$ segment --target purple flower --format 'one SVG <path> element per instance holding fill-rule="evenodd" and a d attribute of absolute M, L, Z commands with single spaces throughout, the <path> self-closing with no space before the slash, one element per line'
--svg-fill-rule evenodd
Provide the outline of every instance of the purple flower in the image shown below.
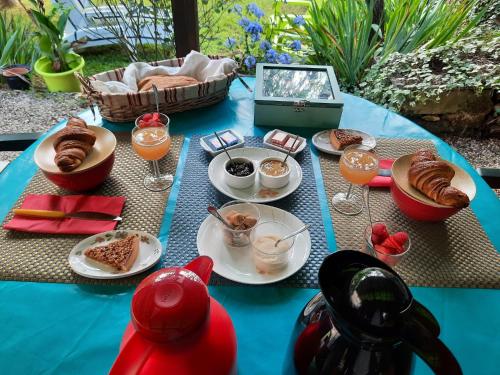
<path fill-rule="evenodd" d="M 282 64 L 290 64 L 292 61 L 292 59 L 290 55 L 286 53 L 283 53 L 278 56 L 278 61 Z"/>
<path fill-rule="evenodd" d="M 263 29 L 261 25 L 257 22 L 248 22 L 250 23 L 246 26 L 245 27 L 245 32 L 253 34 L 263 33 Z"/>
<path fill-rule="evenodd" d="M 271 43 L 269 41 L 265 40 L 264 40 L 260 43 L 260 47 L 259 48 L 264 51 L 266 51 L 272 48 Z"/>
<path fill-rule="evenodd" d="M 254 3 L 250 3 L 247 7 L 248 11 L 254 15 L 259 19 L 264 16 L 264 12 Z"/>
<path fill-rule="evenodd" d="M 242 14 L 242 9 L 243 9 L 241 5 L 237 4 L 235 4 L 233 8 L 234 11 L 241 16 Z"/>
<path fill-rule="evenodd" d="M 298 26 L 302 26 L 305 25 L 306 22 L 303 16 L 299 15 L 293 19 L 293 23 Z"/>
<path fill-rule="evenodd" d="M 230 49 L 234 48 L 235 44 L 236 44 L 236 40 L 234 38 L 228 37 L 224 44 L 226 47 Z"/>
<path fill-rule="evenodd" d="M 242 17 L 238 22 L 239 25 L 244 28 L 248 26 L 250 24 L 250 20 L 248 18 L 244 17 Z"/>
<path fill-rule="evenodd" d="M 265 54 L 265 58 L 267 62 L 272 63 L 276 63 L 278 56 L 277 52 L 273 49 L 268 49 Z"/>
<path fill-rule="evenodd" d="M 257 34 L 251 34 L 251 39 L 253 43 L 254 41 L 254 43 L 260 40 L 260 34 L 256 33 Z"/>
<path fill-rule="evenodd" d="M 290 43 L 289 47 L 294 50 L 297 51 L 301 50 L 301 44 L 300 40 L 295 40 Z"/>
<path fill-rule="evenodd" d="M 248 69 L 252 69 L 256 64 L 256 58 L 254 56 L 250 55 L 248 55 L 244 60 L 244 64 L 246 65 Z"/>

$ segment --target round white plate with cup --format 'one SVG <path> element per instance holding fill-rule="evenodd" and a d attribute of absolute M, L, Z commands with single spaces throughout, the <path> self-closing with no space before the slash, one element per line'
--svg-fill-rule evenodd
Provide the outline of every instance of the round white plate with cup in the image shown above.
<path fill-rule="evenodd" d="M 257 285 L 274 283 L 290 277 L 303 267 L 309 257 L 311 249 L 311 238 L 308 230 L 297 235 L 290 250 L 289 260 L 285 267 L 272 273 L 265 273 L 259 272 L 254 261 L 252 245 L 245 247 L 228 247 L 224 240 L 223 224 L 210 214 L 200 226 L 197 236 L 198 254 L 210 256 L 214 262 L 214 271 L 221 276 L 238 283 Z M 257 224 L 270 221 L 276 221 L 285 225 L 292 232 L 304 226 L 303 222 L 291 213 L 268 205 L 255 204 L 260 213 L 260 219 Z"/>
<path fill-rule="evenodd" d="M 128 277 L 142 272 L 154 266 L 160 259 L 162 252 L 162 246 L 158 239 L 154 236 L 146 232 L 133 230 L 120 230 L 116 231 L 110 231 L 97 234 L 86 238 L 78 243 L 71 251 L 68 258 L 70 266 L 75 273 L 88 278 L 99 279 L 114 279 Z M 116 241 L 133 234 L 138 234 L 140 238 L 139 247 L 139 252 L 137 258 L 129 271 L 121 272 L 100 264 L 91 260 L 84 255 L 84 251 L 91 248 L 108 245 L 110 243 Z"/>
<path fill-rule="evenodd" d="M 334 155 L 342 155 L 343 151 L 338 149 L 334 148 L 330 142 L 330 134 L 331 130 L 323 130 L 313 135 L 312 140 L 313 145 L 319 150 L 326 153 Z M 362 144 L 371 148 L 376 148 L 376 141 L 375 137 L 361 131 L 353 129 L 338 129 L 343 130 L 352 134 L 357 135 L 362 137 Z"/>
<path fill-rule="evenodd" d="M 247 147 L 237 149 L 229 150 L 229 154 L 232 159 L 240 160 L 242 158 L 250 160 L 253 164 L 255 173 L 245 180 L 252 179 L 250 186 L 243 188 L 236 188 L 228 185 L 227 180 L 227 172 L 225 167 L 228 160 L 228 155 L 224 152 L 216 156 L 210 163 L 208 169 L 208 175 L 211 183 L 217 190 L 229 197 L 235 199 L 255 203 L 266 203 L 279 200 L 291 194 L 299 187 L 302 180 L 302 170 L 298 162 L 292 156 L 288 157 L 286 162 L 290 170 L 288 183 L 284 186 L 280 188 L 271 188 L 262 185 L 258 169 L 260 164 L 264 159 L 271 158 L 275 158 L 278 160 L 285 160 L 286 154 L 282 152 L 265 148 L 254 148 Z"/>

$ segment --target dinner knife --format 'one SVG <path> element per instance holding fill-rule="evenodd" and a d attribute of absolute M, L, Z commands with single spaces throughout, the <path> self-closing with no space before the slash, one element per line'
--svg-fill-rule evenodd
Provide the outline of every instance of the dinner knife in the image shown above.
<path fill-rule="evenodd" d="M 105 213 L 97 212 L 82 211 L 76 212 L 66 213 L 62 211 L 41 210 L 27 209 L 13 209 L 14 214 L 27 217 L 38 218 L 58 219 L 71 218 L 85 220 L 115 221 L 122 221 L 122 217 L 114 215 Z"/>

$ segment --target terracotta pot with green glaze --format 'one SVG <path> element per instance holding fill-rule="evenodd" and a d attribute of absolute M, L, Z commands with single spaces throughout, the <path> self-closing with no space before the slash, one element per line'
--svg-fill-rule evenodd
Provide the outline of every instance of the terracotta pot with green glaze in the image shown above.
<path fill-rule="evenodd" d="M 72 53 L 68 55 L 68 63 L 71 69 L 67 71 L 55 73 L 52 69 L 52 61 L 46 57 L 43 57 L 37 60 L 34 66 L 34 69 L 36 73 L 43 77 L 49 91 L 52 92 L 80 92 L 80 82 L 74 73 L 82 73 L 85 62 L 82 56 Z"/>

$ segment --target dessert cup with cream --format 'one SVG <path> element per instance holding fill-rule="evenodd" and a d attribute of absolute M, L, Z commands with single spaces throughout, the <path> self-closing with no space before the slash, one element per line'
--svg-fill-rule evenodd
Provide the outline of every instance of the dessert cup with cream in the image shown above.
<path fill-rule="evenodd" d="M 288 226 L 278 221 L 266 221 L 257 225 L 250 235 L 252 246 L 252 253 L 254 262 L 258 272 L 268 274 L 280 271 L 287 266 L 291 255 L 295 239 L 293 238 L 281 241 L 275 246 L 276 241 L 293 231 Z"/>
<path fill-rule="evenodd" d="M 288 184 L 290 178 L 291 170 L 290 166 L 287 162 L 283 163 L 283 160 L 279 159 L 275 157 L 271 157 L 262 160 L 259 165 L 259 169 L 258 170 L 260 182 L 264 187 L 274 189 L 282 188 Z"/>

